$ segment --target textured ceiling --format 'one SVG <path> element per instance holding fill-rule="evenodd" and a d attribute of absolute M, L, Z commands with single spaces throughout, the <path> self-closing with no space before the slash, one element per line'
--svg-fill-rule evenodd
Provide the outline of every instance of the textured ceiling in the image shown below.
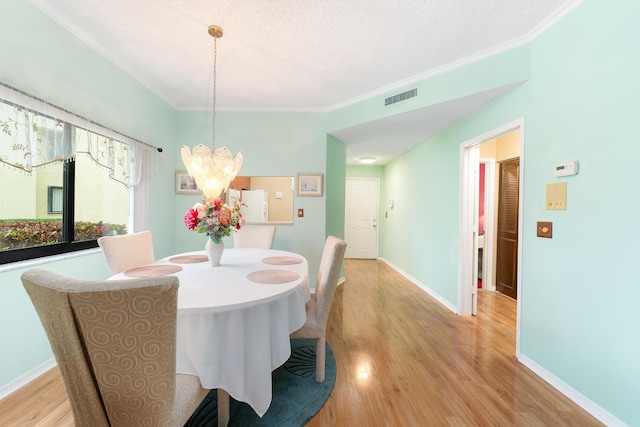
<path fill-rule="evenodd" d="M 538 32 L 581 0 L 312 0 L 240 0 L 29 0 L 35 5 L 178 110 L 211 109 L 213 58 L 213 39 L 206 33 L 209 24 L 223 27 L 224 37 L 218 40 L 217 71 L 217 110 L 288 111 L 328 111 L 455 66 L 528 41 Z M 427 127 L 425 135 L 456 121 L 501 93 L 497 90 L 460 100 L 460 108 L 448 103 L 399 117 L 334 133 L 348 144 L 347 154 L 352 159 L 356 145 L 366 151 L 366 141 L 375 139 L 372 130 L 401 132 L 411 118 L 419 118 Z M 424 141 L 413 124 L 410 139 Z M 379 157 L 395 157 L 399 151 Z"/>

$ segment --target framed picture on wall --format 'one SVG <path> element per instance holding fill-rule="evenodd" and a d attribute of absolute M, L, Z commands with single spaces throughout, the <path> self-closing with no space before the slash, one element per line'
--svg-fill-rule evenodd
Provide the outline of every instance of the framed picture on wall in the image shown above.
<path fill-rule="evenodd" d="M 201 190 L 197 186 L 195 180 L 189 176 L 189 174 L 185 171 L 176 171 L 176 193 L 187 194 L 200 194 Z"/>
<path fill-rule="evenodd" d="M 323 185 L 322 182 L 322 174 L 297 174 L 297 196 L 322 196 Z"/>

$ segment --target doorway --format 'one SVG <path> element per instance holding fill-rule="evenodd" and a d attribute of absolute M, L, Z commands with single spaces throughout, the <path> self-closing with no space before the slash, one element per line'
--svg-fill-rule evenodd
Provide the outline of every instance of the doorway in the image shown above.
<path fill-rule="evenodd" d="M 483 287 L 490 291 L 497 282 L 497 243 L 498 215 L 494 215 L 493 221 L 485 218 L 485 233 L 483 239 L 479 239 L 478 217 L 479 189 L 479 158 L 493 157 L 496 162 L 520 157 L 520 167 L 509 176 L 518 182 L 518 190 L 522 190 L 524 139 L 524 119 L 522 118 L 467 141 L 460 146 L 460 214 L 458 298 L 458 315 L 467 316 L 476 314 L 477 308 L 478 280 L 479 264 L 478 259 L 479 241 L 483 246 L 483 266 L 482 271 Z M 515 154 L 498 150 L 494 156 L 487 155 L 484 149 L 493 142 L 509 137 L 516 149 Z M 515 267 L 513 271 L 513 285 L 517 294 L 522 294 L 517 291 L 520 286 L 522 245 L 512 245 Z M 520 310 L 521 298 L 516 301 L 516 355 L 519 354 Z M 522 194 L 515 203 L 517 216 L 522 218 Z M 496 172 L 495 181 L 495 190 L 496 198 L 499 191 L 499 176 Z M 522 221 L 517 221 L 516 232 L 521 235 Z M 492 243 L 494 245 L 491 250 L 486 245 Z M 498 212 L 497 199 L 494 211 Z M 493 261 L 489 259 L 493 253 Z"/>
<path fill-rule="evenodd" d="M 376 259 L 378 255 L 378 217 L 379 195 L 379 178 L 346 178 L 345 223 L 345 239 L 347 246 L 344 258 Z"/>

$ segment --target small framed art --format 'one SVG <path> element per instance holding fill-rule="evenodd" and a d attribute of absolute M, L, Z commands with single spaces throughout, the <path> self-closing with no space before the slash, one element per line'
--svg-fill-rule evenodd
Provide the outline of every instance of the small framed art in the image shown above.
<path fill-rule="evenodd" d="M 200 194 L 201 192 L 198 188 L 196 183 L 194 179 L 190 177 L 186 171 L 176 171 L 176 193 L 187 194 Z"/>
<path fill-rule="evenodd" d="M 323 174 L 297 174 L 297 196 L 322 196 L 323 186 L 322 180 Z"/>

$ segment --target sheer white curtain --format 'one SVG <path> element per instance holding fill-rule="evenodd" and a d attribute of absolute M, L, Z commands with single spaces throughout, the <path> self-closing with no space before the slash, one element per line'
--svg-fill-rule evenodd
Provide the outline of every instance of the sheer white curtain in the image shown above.
<path fill-rule="evenodd" d="M 110 177 L 128 187 L 135 186 L 148 176 L 157 172 L 158 162 L 156 158 L 158 149 L 127 137 L 107 128 L 19 92 L 0 84 L 0 163 L 31 173 L 34 168 L 61 160 L 72 160 L 78 155 L 88 156 L 95 162 L 107 169 Z"/>

